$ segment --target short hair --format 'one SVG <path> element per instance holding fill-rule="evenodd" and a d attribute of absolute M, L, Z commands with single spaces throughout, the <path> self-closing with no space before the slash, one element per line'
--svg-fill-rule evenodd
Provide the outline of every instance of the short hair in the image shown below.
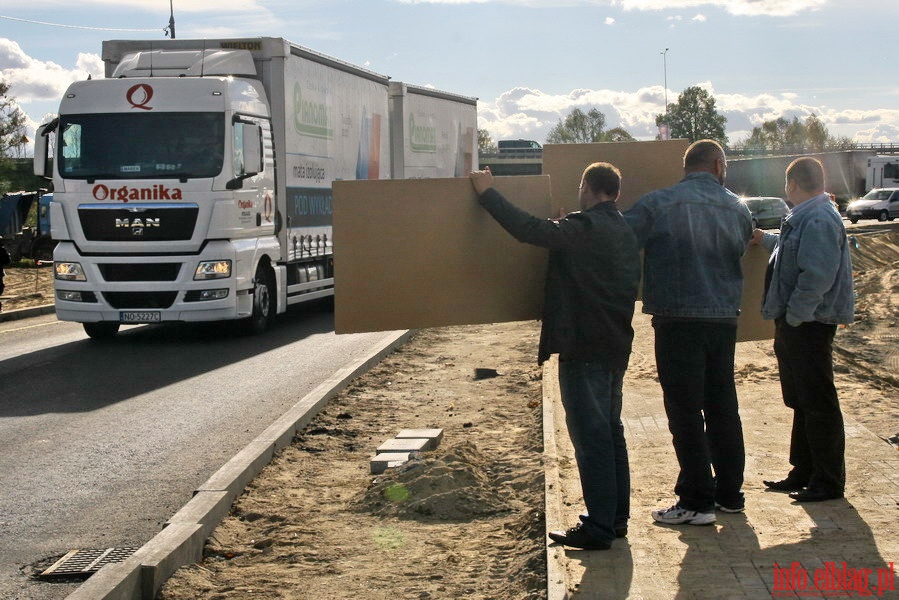
<path fill-rule="evenodd" d="M 817 193 L 823 191 L 825 187 L 825 175 L 823 165 L 819 160 L 812 157 L 800 157 L 791 162 L 786 171 L 786 177 L 787 181 L 794 180 L 802 191 L 810 193 Z"/>
<path fill-rule="evenodd" d="M 689 146 L 684 154 L 683 163 L 684 169 L 690 171 L 713 166 L 715 159 L 725 159 L 725 153 L 723 147 L 716 141 L 709 139 L 705 139 L 696 141 Z"/>
<path fill-rule="evenodd" d="M 585 168 L 582 178 L 591 191 L 595 194 L 603 193 L 614 198 L 620 193 L 621 175 L 620 170 L 610 163 L 604 162 L 597 162 L 589 165 Z"/>

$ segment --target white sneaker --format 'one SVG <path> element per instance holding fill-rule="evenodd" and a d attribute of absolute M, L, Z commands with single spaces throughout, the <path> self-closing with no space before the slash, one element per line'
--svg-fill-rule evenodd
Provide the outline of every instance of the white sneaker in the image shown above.
<path fill-rule="evenodd" d="M 701 512 L 686 510 L 676 504 L 668 509 L 655 510 L 650 513 L 655 521 L 667 524 L 676 524 L 707 525 L 716 523 L 716 517 L 714 512 Z"/>

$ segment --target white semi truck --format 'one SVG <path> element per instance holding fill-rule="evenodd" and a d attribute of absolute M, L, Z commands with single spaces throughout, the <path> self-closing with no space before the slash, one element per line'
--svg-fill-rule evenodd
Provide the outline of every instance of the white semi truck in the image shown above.
<path fill-rule="evenodd" d="M 248 331 L 262 332 L 289 305 L 334 294 L 333 248 L 331 183 L 336 180 L 464 176 L 477 165 L 476 99 L 391 81 L 387 77 L 304 48 L 279 38 L 111 41 L 103 43 L 106 77 L 72 84 L 62 98 L 57 119 L 39 128 L 35 148 L 35 173 L 52 178 L 55 197 L 51 206 L 52 238 L 58 241 L 54 254 L 57 318 L 81 323 L 90 337 L 114 336 L 121 324 L 239 320 Z"/>

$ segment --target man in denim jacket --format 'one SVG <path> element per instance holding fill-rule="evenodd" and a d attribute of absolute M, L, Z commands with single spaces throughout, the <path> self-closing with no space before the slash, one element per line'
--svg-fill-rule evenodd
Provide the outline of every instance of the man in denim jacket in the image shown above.
<path fill-rule="evenodd" d="M 741 301 L 743 279 L 741 260 L 752 234 L 751 212 L 725 187 L 726 159 L 722 147 L 711 139 L 694 142 L 684 155 L 684 178 L 675 185 L 646 194 L 624 216 L 644 250 L 643 312 L 653 315 L 657 368 L 673 443 L 680 469 L 674 491 L 679 500 L 670 508 L 651 511 L 654 519 L 662 523 L 704 525 L 716 522 L 715 509 L 739 513 L 744 507 L 742 488 L 745 454 L 733 372 L 737 322 Z"/>
<path fill-rule="evenodd" d="M 766 293 L 762 310 L 764 318 L 775 320 L 774 350 L 777 357 L 784 402 L 794 413 L 789 460 L 793 468 L 784 480 L 763 482 L 769 489 L 789 492 L 792 499 L 802 502 L 826 500 L 843 497 L 845 482 L 844 452 L 845 440 L 842 416 L 833 377 L 832 344 L 837 325 L 853 322 L 854 300 L 851 263 L 845 227 L 825 188 L 824 171 L 820 161 L 804 156 L 792 162 L 786 170 L 785 193 L 793 208 L 783 221 L 779 235 L 755 230 L 753 243 L 761 243 L 772 252 L 766 277 Z"/>

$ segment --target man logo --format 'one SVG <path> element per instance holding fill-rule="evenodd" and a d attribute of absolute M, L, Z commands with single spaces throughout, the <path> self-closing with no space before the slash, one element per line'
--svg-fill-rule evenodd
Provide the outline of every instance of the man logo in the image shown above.
<path fill-rule="evenodd" d="M 160 218 L 135 218 L 131 219 L 127 218 L 122 219 L 118 218 L 115 219 L 115 229 L 130 229 L 133 236 L 142 236 L 146 228 L 151 228 L 155 229 L 160 227 Z"/>

